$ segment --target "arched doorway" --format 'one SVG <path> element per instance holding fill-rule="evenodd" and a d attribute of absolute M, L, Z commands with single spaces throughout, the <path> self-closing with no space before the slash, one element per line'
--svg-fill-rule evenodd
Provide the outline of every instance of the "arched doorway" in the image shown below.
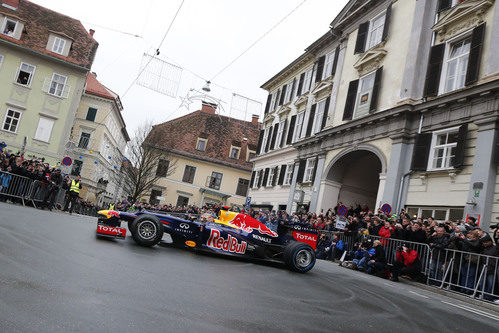
<path fill-rule="evenodd" d="M 321 203 L 320 208 L 324 211 L 335 206 L 339 201 L 348 207 L 353 205 L 354 209 L 358 204 L 362 207 L 367 206 L 370 210 L 374 210 L 382 194 L 384 185 L 384 179 L 380 185 L 380 180 L 386 171 L 386 163 L 383 154 L 376 149 L 371 148 L 365 149 L 359 148 L 356 150 L 346 150 L 335 157 L 325 171 L 321 185 Z"/>

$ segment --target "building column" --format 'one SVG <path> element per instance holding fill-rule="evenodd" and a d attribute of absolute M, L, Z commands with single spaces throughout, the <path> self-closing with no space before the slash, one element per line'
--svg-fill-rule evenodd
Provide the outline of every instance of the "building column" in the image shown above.
<path fill-rule="evenodd" d="M 379 176 L 379 183 L 377 197 L 376 196 L 375 212 L 380 208 L 382 204 L 381 204 L 385 187 L 386 179 L 386 174 L 384 173 L 380 173 Z"/>
<path fill-rule="evenodd" d="M 497 125 L 494 120 L 487 120 L 482 122 L 475 122 L 479 126 L 476 144 L 470 186 L 464 212 L 465 217 L 468 215 L 476 218 L 480 218 L 480 227 L 487 232 L 489 229 L 491 221 L 490 222 L 495 189 L 496 175 L 496 167 L 494 159 L 494 151 L 496 140 Z"/>
<path fill-rule="evenodd" d="M 407 142 L 406 138 L 402 137 L 392 138 L 392 143 L 389 162 L 386 173 L 386 178 L 384 184 L 382 199 L 375 204 L 382 205 L 386 203 L 391 205 L 393 213 L 398 214 L 398 210 L 405 204 L 400 199 L 403 197 L 401 189 L 402 179 L 410 170 L 412 157 L 413 144 Z"/>
<path fill-rule="evenodd" d="M 298 172 L 299 164 L 299 162 L 295 161 L 294 166 L 293 175 L 289 193 L 286 211 L 289 214 L 291 214 L 293 204 L 294 200 L 294 196 L 296 188 Z"/>
<path fill-rule="evenodd" d="M 320 184 L 320 194 L 318 200 L 319 203 L 316 210 L 317 213 L 320 213 L 321 210 L 324 210 L 324 214 L 329 208 L 333 208 L 337 205 L 342 184 L 331 180 L 323 179 Z"/>
<path fill-rule="evenodd" d="M 486 29 L 492 29 L 490 36 L 490 40 L 488 44 L 489 49 L 488 52 L 488 56 L 486 69 L 485 76 L 491 75 L 499 71 L 499 25 L 495 22 L 499 22 L 499 7 L 497 4 L 493 7 L 495 8 L 493 16 L 493 21 L 492 19 L 493 24 L 487 24 Z"/>
<path fill-rule="evenodd" d="M 310 212 L 314 212 L 318 213 L 317 210 L 319 194 L 321 182 L 322 174 L 324 170 L 325 160 L 325 155 L 319 155 L 318 158 L 315 175 L 315 177 L 311 191 L 312 191 L 311 196 L 311 200 L 309 210 Z"/>

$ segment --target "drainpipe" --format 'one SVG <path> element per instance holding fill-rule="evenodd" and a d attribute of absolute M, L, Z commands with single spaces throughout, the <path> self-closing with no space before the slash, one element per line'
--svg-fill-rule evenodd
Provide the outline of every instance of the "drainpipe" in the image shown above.
<path fill-rule="evenodd" d="M 401 202 L 402 191 L 405 183 L 405 178 L 413 173 L 413 172 L 411 169 L 410 171 L 406 173 L 401 177 L 400 184 L 399 188 L 397 202 L 396 209 L 395 211 L 397 215 L 401 207 L 399 207 Z"/>

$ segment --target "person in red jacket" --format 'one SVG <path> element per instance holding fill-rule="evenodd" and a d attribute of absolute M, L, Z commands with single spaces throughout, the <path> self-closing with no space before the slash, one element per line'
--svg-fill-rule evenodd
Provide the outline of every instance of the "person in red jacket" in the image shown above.
<path fill-rule="evenodd" d="M 378 236 L 385 238 L 390 238 L 392 233 L 392 230 L 390 222 L 386 221 L 385 220 L 384 225 L 379 231 Z M 381 239 L 381 245 L 386 246 L 388 243 L 389 242 L 385 239 Z"/>
<path fill-rule="evenodd" d="M 418 252 L 410 248 L 409 244 L 405 243 L 403 246 L 398 248 L 396 254 L 396 260 L 394 264 L 390 270 L 391 274 L 391 280 L 397 282 L 398 282 L 398 275 L 406 275 L 412 278 L 417 280 L 421 275 L 421 262 L 420 257 Z"/>

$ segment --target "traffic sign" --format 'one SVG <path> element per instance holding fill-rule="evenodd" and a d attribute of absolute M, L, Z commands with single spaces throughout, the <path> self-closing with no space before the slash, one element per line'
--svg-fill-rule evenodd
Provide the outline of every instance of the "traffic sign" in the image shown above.
<path fill-rule="evenodd" d="M 245 205 L 246 207 L 250 207 L 251 203 L 251 199 L 252 199 L 251 197 L 247 197 L 246 200 Z"/>
<path fill-rule="evenodd" d="M 346 206 L 344 205 L 340 205 L 338 208 L 338 215 L 343 216 L 347 216 L 348 212 L 348 210 Z"/>
<path fill-rule="evenodd" d="M 71 166 L 72 164 L 72 159 L 69 157 L 64 157 L 62 161 L 62 164 L 66 166 Z"/>
<path fill-rule="evenodd" d="M 391 213 L 392 209 L 392 207 L 387 203 L 383 205 L 382 204 L 381 210 L 387 215 L 389 215 Z"/>

